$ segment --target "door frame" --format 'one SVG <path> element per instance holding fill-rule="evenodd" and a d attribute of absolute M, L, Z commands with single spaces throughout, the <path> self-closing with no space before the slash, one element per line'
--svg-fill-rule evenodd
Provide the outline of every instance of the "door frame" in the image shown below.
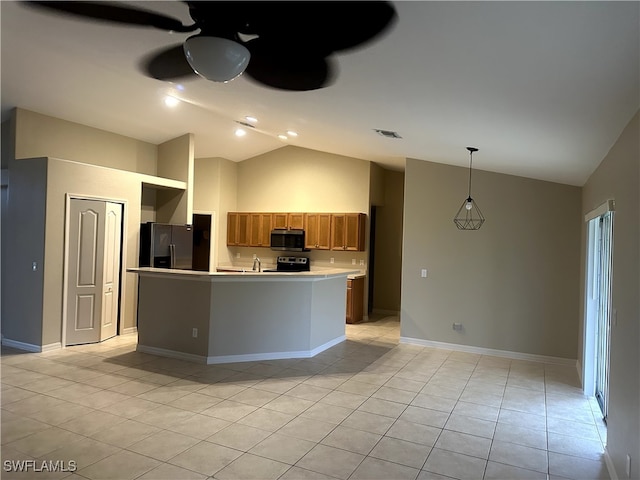
<path fill-rule="evenodd" d="M 584 308 L 583 312 L 583 344 L 582 375 L 583 393 L 588 396 L 595 396 L 596 382 L 596 366 L 595 362 L 596 354 L 596 344 L 595 340 L 596 334 L 597 308 L 590 299 L 592 295 L 593 285 L 594 280 L 591 274 L 593 270 L 593 264 L 590 228 L 590 221 L 600 217 L 609 212 L 615 212 L 615 200 L 609 199 L 593 210 L 589 212 L 584 216 L 585 228 L 585 258 L 584 293 L 583 304 Z M 613 315 L 613 308 L 610 301 L 608 315 Z M 613 274 L 611 265 L 611 275 Z M 613 242 L 611 246 L 613 249 Z"/>
<path fill-rule="evenodd" d="M 118 315 L 117 336 L 122 335 L 123 331 L 123 324 L 122 320 L 123 310 L 123 304 L 121 300 L 126 283 L 126 275 L 122 275 L 126 268 L 126 249 L 127 227 L 128 203 L 126 199 L 118 199 L 92 195 L 65 193 L 65 209 L 63 251 L 62 313 L 61 332 L 61 348 L 67 348 L 66 341 L 67 314 L 68 310 L 67 300 L 69 271 L 68 273 L 69 245 L 70 215 L 71 204 L 72 200 L 82 200 L 99 201 L 120 204 L 122 205 L 122 229 L 121 242 L 119 282 L 120 283 L 118 303 Z"/>

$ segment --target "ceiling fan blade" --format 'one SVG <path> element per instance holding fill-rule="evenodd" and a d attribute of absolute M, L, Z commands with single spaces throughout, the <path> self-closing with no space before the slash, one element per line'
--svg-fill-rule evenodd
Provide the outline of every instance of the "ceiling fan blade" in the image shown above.
<path fill-rule="evenodd" d="M 323 56 L 307 52 L 303 55 L 287 52 L 258 38 L 245 43 L 251 54 L 251 58 L 244 74 L 250 77 L 257 82 L 273 88 L 291 91 L 308 91 L 323 88 L 332 84 L 336 75 L 336 68 L 333 61 Z"/>
<path fill-rule="evenodd" d="M 184 52 L 183 44 L 179 44 L 159 50 L 148 55 L 140 63 L 140 69 L 148 76 L 159 80 L 170 81 L 181 79 L 188 77 L 197 77 L 197 75 L 187 61 Z"/>
<path fill-rule="evenodd" d="M 22 3 L 25 5 L 40 9 L 49 10 L 60 14 L 80 17 L 88 20 L 115 23 L 153 27 L 163 30 L 179 32 L 190 32 L 199 28 L 194 25 L 185 26 L 179 20 L 154 12 L 120 4 L 104 2 L 66 1 L 38 1 L 34 0 Z"/>

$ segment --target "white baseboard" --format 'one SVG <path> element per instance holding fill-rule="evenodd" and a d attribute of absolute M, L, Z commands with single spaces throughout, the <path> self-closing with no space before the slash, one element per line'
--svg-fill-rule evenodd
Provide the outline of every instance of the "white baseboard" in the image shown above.
<path fill-rule="evenodd" d="M 472 346 L 434 341 L 427 340 L 408 337 L 400 337 L 400 343 L 418 345 L 428 347 L 486 355 L 509 358 L 518 360 L 522 360 L 552 364 L 571 366 L 575 365 L 576 360 L 549 356 L 523 353 Z"/>
<path fill-rule="evenodd" d="M 18 341 L 9 339 L 3 337 L 1 343 L 5 346 L 29 352 L 39 353 L 44 352 L 55 350 L 62 348 L 61 342 L 56 342 L 51 344 L 43 345 L 42 346 Z"/>
<path fill-rule="evenodd" d="M 619 478 L 615 469 L 615 467 L 608 451 L 607 447 L 604 448 L 604 453 L 605 463 L 611 480 L 619 480 Z"/>
<path fill-rule="evenodd" d="M 138 344 L 137 351 L 167 357 L 180 359 L 197 363 L 216 364 L 256 361 L 277 360 L 281 359 L 302 358 L 310 358 L 333 346 L 346 340 L 346 336 L 343 335 L 330 341 L 311 350 L 307 351 L 271 352 L 266 353 L 211 356 L 207 357 L 154 347 L 146 346 Z"/>
<path fill-rule="evenodd" d="M 137 327 L 127 327 L 129 328 L 124 328 L 121 333 L 121 335 L 125 335 L 130 334 L 137 333 Z"/>
<path fill-rule="evenodd" d="M 393 316 L 399 316 L 400 312 L 396 310 L 392 310 L 380 309 L 374 308 L 371 313 L 377 314 Z"/>

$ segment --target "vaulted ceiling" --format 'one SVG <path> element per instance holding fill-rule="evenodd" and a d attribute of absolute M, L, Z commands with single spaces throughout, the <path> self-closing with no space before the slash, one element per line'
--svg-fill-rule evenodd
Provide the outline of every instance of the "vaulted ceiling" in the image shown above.
<path fill-rule="evenodd" d="M 480 148 L 474 159 L 475 168 L 582 186 L 640 106 L 640 2 L 436 2 L 416 1 L 394 2 L 398 19 L 385 35 L 365 46 L 335 56 L 340 69 L 335 83 L 327 88 L 304 92 L 289 92 L 266 88 L 243 76 L 224 85 L 196 77 L 181 84 L 160 81 L 143 75 L 138 66 L 147 55 L 163 47 L 183 42 L 189 35 L 141 27 L 116 25 L 60 16 L 27 7 L 21 2 L 1 1 L 2 119 L 15 106 L 158 144 L 188 132 L 195 134 L 195 157 L 219 157 L 240 161 L 289 144 L 374 161 L 388 168 L 402 169 L 406 158 L 468 166 L 468 144 Z M 125 2 L 129 4 L 174 17 L 186 24 L 191 23 L 187 6 L 182 2 Z M 247 114 L 259 120 L 243 139 L 233 133 Z M 175 108 L 168 108 L 162 100 L 167 93 L 182 100 Z M 402 138 L 378 136 L 374 129 L 396 131 Z M 283 141 L 277 136 L 287 130 L 296 130 L 299 136 Z"/>

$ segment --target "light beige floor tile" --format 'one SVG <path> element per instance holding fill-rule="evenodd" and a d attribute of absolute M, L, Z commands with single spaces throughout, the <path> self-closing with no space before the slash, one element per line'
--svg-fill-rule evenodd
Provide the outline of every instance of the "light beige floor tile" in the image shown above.
<path fill-rule="evenodd" d="M 316 403 L 313 401 L 295 397 L 284 394 L 265 404 L 263 408 L 293 415 L 298 415 L 303 412 Z"/>
<path fill-rule="evenodd" d="M 382 437 L 381 435 L 369 432 L 338 426 L 322 440 L 322 444 L 366 455 L 369 453 Z"/>
<path fill-rule="evenodd" d="M 101 409 L 118 404 L 132 397 L 116 392 L 105 390 L 102 390 L 74 400 L 75 403 L 96 409 Z"/>
<path fill-rule="evenodd" d="M 256 410 L 257 407 L 228 400 L 225 400 L 201 412 L 202 414 L 233 422 L 237 421 Z"/>
<path fill-rule="evenodd" d="M 319 420 L 314 420 L 313 418 L 297 417 L 292 420 L 279 430 L 276 432 L 312 442 L 318 442 L 328 435 L 336 426 L 331 423 L 323 422 Z"/>
<path fill-rule="evenodd" d="M 365 457 L 359 454 L 323 445 L 317 445 L 300 460 L 297 464 L 299 467 L 342 479 L 347 479 L 355 470 L 360 464 Z"/>
<path fill-rule="evenodd" d="M 387 480 L 391 479 L 398 480 L 414 480 L 419 473 L 419 469 L 413 468 L 403 465 L 398 464 L 375 458 L 367 457 L 357 468 L 349 479 L 358 480 Z"/>
<path fill-rule="evenodd" d="M 425 464 L 423 470 L 437 474 L 455 478 L 461 480 L 476 480 L 482 478 L 484 474 L 486 464 L 486 460 L 457 453 L 434 448 L 429 455 Z"/>
<path fill-rule="evenodd" d="M 222 399 L 217 398 L 196 392 L 194 392 L 178 398 L 168 403 L 168 405 L 185 410 L 191 411 L 196 413 L 200 413 L 205 410 L 223 401 Z"/>
<path fill-rule="evenodd" d="M 258 407 L 262 406 L 273 400 L 280 395 L 277 393 L 271 392 L 250 387 L 247 389 L 229 398 L 229 400 Z"/>
<path fill-rule="evenodd" d="M 73 460 L 76 464 L 77 469 L 84 468 L 96 462 L 114 454 L 122 450 L 117 447 L 90 439 L 82 437 L 74 442 L 67 442 L 63 444 L 59 444 L 57 449 L 46 454 L 48 459 L 58 459 L 68 463 Z"/>
<path fill-rule="evenodd" d="M 354 394 L 346 392 L 338 391 L 333 391 L 327 395 L 320 400 L 321 403 L 325 403 L 338 406 L 345 407 L 352 409 L 356 409 L 370 397 L 362 395 Z"/>
<path fill-rule="evenodd" d="M 547 417 L 547 429 L 549 433 L 553 433 L 592 440 L 600 440 L 600 435 L 598 427 L 594 424 L 590 424 L 561 419 L 556 417 Z"/>
<path fill-rule="evenodd" d="M 502 408 L 499 413 L 498 422 L 511 425 L 515 425 L 527 428 L 541 430 L 546 430 L 547 420 L 546 416 L 506 409 Z"/>
<path fill-rule="evenodd" d="M 384 436 L 369 454 L 369 456 L 381 459 L 419 469 L 423 466 L 431 450 L 431 448 L 424 445 Z"/>
<path fill-rule="evenodd" d="M 230 383 L 219 383 L 217 384 L 209 385 L 199 390 L 198 393 L 212 396 L 218 398 L 227 399 L 239 393 L 248 388 L 247 386 L 243 385 L 236 384 Z"/>
<path fill-rule="evenodd" d="M 167 463 L 163 463 L 140 477 L 136 480 L 206 480 L 207 475 L 199 473 L 179 467 Z"/>
<path fill-rule="evenodd" d="M 214 474 L 226 466 L 241 455 L 243 452 L 205 441 L 195 445 L 182 453 L 171 459 L 168 463 L 200 473 L 210 476 Z"/>
<path fill-rule="evenodd" d="M 99 431 L 126 421 L 125 417 L 122 417 L 98 410 L 95 410 L 75 418 L 64 423 L 60 424 L 60 428 L 71 431 L 80 435 L 89 436 Z"/>
<path fill-rule="evenodd" d="M 329 389 L 306 384 L 299 384 L 287 392 L 287 395 L 308 400 L 317 402 L 332 391 Z"/>
<path fill-rule="evenodd" d="M 151 458 L 128 451 L 120 451 L 89 466 L 84 468 L 79 468 L 77 473 L 86 478 L 93 480 L 104 480 L 108 479 L 127 480 L 132 480 L 142 475 L 161 464 L 159 462 Z"/>
<path fill-rule="evenodd" d="M 449 418 L 449 414 L 445 412 L 419 407 L 413 406 L 408 406 L 404 412 L 400 415 L 399 419 L 410 422 L 441 428 L 443 428 Z"/>
<path fill-rule="evenodd" d="M 372 396 L 372 397 L 395 402 L 407 405 L 411 403 L 414 398 L 415 398 L 418 393 L 385 386 L 381 386 Z"/>
<path fill-rule="evenodd" d="M 370 396 L 381 387 L 377 385 L 350 379 L 339 386 L 336 390 L 365 396 Z"/>
<path fill-rule="evenodd" d="M 460 397 L 464 389 L 464 385 L 460 386 L 450 385 L 442 385 L 431 382 L 427 383 L 420 393 L 423 394 L 432 396 L 441 397 L 455 401 Z"/>
<path fill-rule="evenodd" d="M 2 384 L 1 396 L 3 405 L 8 405 L 15 402 L 34 396 L 38 393 L 32 391 L 26 390 L 18 387 L 14 387 L 6 384 Z"/>
<path fill-rule="evenodd" d="M 232 424 L 227 427 L 214 434 L 207 438 L 207 441 L 245 452 L 249 450 L 257 444 L 269 436 L 270 432 L 249 426 L 238 424 Z"/>
<path fill-rule="evenodd" d="M 549 452 L 562 453 L 560 454 L 571 455 L 596 461 L 604 460 L 604 449 L 600 440 L 593 440 L 571 436 L 562 435 L 555 433 L 548 433 L 548 448 Z"/>
<path fill-rule="evenodd" d="M 161 404 L 170 404 L 190 394 L 190 391 L 167 386 L 161 386 L 159 387 L 136 396 L 138 398 Z"/>
<path fill-rule="evenodd" d="M 361 411 L 355 411 L 340 424 L 345 427 L 352 428 L 382 435 L 391 427 L 395 421 L 393 418 Z"/>
<path fill-rule="evenodd" d="M 166 430 L 162 430 L 151 435 L 127 447 L 128 450 L 162 461 L 166 461 L 183 452 L 198 443 L 198 439 Z"/>
<path fill-rule="evenodd" d="M 40 394 L 35 395 L 9 404 L 2 403 L 3 409 L 19 415 L 29 416 L 41 410 L 59 405 L 66 404 L 63 400 Z"/>
<path fill-rule="evenodd" d="M 160 387 L 156 384 L 148 382 L 144 382 L 136 379 L 129 379 L 128 381 L 109 387 L 108 390 L 127 395 L 134 396 L 142 394 Z"/>
<path fill-rule="evenodd" d="M 282 475 L 279 480 L 333 480 L 336 478 L 330 476 L 304 469 L 296 466 L 292 466 L 289 470 Z"/>
<path fill-rule="evenodd" d="M 386 382 L 383 386 L 388 387 L 404 390 L 416 393 L 420 392 L 424 387 L 427 384 L 424 382 L 412 380 L 402 377 L 394 376 Z"/>
<path fill-rule="evenodd" d="M 53 426 L 30 418 L 20 416 L 17 418 L 6 422 L 2 422 L 2 446 L 38 432 L 50 429 Z"/>
<path fill-rule="evenodd" d="M 547 451 L 530 447 L 509 443 L 502 442 L 494 440 L 490 452 L 489 459 L 493 461 L 545 473 L 548 471 L 548 466 Z"/>
<path fill-rule="evenodd" d="M 497 422 L 500 410 L 499 406 L 491 406 L 486 404 L 466 402 L 461 399 L 456 404 L 452 413 L 455 414 Z"/>
<path fill-rule="evenodd" d="M 204 440 L 213 434 L 225 428 L 231 424 L 231 422 L 206 415 L 197 414 L 181 422 L 174 424 L 166 429 L 168 430 L 186 435 L 202 440 Z"/>
<path fill-rule="evenodd" d="M 162 405 L 135 397 L 129 397 L 129 398 L 120 402 L 116 405 L 111 405 L 100 408 L 100 410 L 126 418 L 130 419 L 144 413 L 149 412 L 161 406 Z"/>
<path fill-rule="evenodd" d="M 160 431 L 160 429 L 154 426 L 132 420 L 128 420 L 114 426 L 100 430 L 92 434 L 91 438 L 101 442 L 123 448 L 125 448 L 151 435 Z"/>
<path fill-rule="evenodd" d="M 284 378 L 269 378 L 259 382 L 253 386 L 253 388 L 281 394 L 285 393 L 300 383 L 300 382 L 291 380 Z"/>
<path fill-rule="evenodd" d="M 239 420 L 237 423 L 250 426 L 271 432 L 274 432 L 282 427 L 296 417 L 293 415 L 279 412 L 262 408 L 253 412 Z"/>
<path fill-rule="evenodd" d="M 396 418 L 400 416 L 407 407 L 408 405 L 375 398 L 370 398 L 362 404 L 358 409 L 360 411 Z"/>
<path fill-rule="evenodd" d="M 159 405 L 158 407 L 138 415 L 131 419 L 161 428 L 170 428 L 170 427 L 188 419 L 195 415 L 193 412 L 183 410 L 167 405 Z"/>
<path fill-rule="evenodd" d="M 442 430 L 434 427 L 407 422 L 402 420 L 398 420 L 394 424 L 386 433 L 385 436 L 395 438 L 425 445 L 430 447 L 434 445 Z"/>
<path fill-rule="evenodd" d="M 266 458 L 246 453 L 232 462 L 216 474 L 215 478 L 223 480 L 227 479 L 260 480 L 274 480 L 278 478 L 290 468 L 290 465 Z"/>
<path fill-rule="evenodd" d="M 35 458 L 45 455 L 59 448 L 60 444 L 71 443 L 82 438 L 80 435 L 57 427 L 53 427 L 32 434 L 7 444 L 8 447 L 28 455 Z"/>
<path fill-rule="evenodd" d="M 347 380 L 344 376 L 320 375 L 315 375 L 307 379 L 303 383 L 333 390 L 337 388 Z"/>
<path fill-rule="evenodd" d="M 291 465 L 295 464 L 299 460 L 314 447 L 316 443 L 285 435 L 275 433 L 258 444 L 249 451 L 250 453 Z"/>
<path fill-rule="evenodd" d="M 503 423 L 497 423 L 494 436 L 494 440 L 522 445 L 540 449 L 547 449 L 547 433 L 543 430 L 538 430 L 520 426 Z"/>
<path fill-rule="evenodd" d="M 552 452 L 549 452 L 549 473 L 556 476 L 578 480 L 608 480 L 610 477 L 604 460 L 598 461 Z"/>
<path fill-rule="evenodd" d="M 461 433 L 448 430 L 443 430 L 435 445 L 435 448 L 446 450 L 470 456 L 486 459 L 489 457 L 489 453 L 491 446 L 491 439 Z"/>
<path fill-rule="evenodd" d="M 533 480 L 547 480 L 547 474 L 545 473 L 525 469 L 513 466 L 490 461 L 489 461 L 486 468 L 484 480 L 501 480 L 510 479 Z"/>
<path fill-rule="evenodd" d="M 29 415 L 30 418 L 52 425 L 58 426 L 59 425 L 74 418 L 87 414 L 93 411 L 93 409 L 85 406 L 67 402 L 62 403 L 46 408 Z"/>
<path fill-rule="evenodd" d="M 446 413 L 451 413 L 456 404 L 456 400 L 439 396 L 422 393 L 419 393 L 414 399 L 411 403 L 411 405 L 445 412 Z"/>
<path fill-rule="evenodd" d="M 321 403 L 317 403 L 310 407 L 301 414 L 302 417 L 313 418 L 313 419 L 335 424 L 337 425 L 353 413 L 354 409 Z"/>
<path fill-rule="evenodd" d="M 454 414 L 452 414 L 445 425 L 445 429 L 468 434 L 489 438 L 493 438 L 496 422 Z"/>

